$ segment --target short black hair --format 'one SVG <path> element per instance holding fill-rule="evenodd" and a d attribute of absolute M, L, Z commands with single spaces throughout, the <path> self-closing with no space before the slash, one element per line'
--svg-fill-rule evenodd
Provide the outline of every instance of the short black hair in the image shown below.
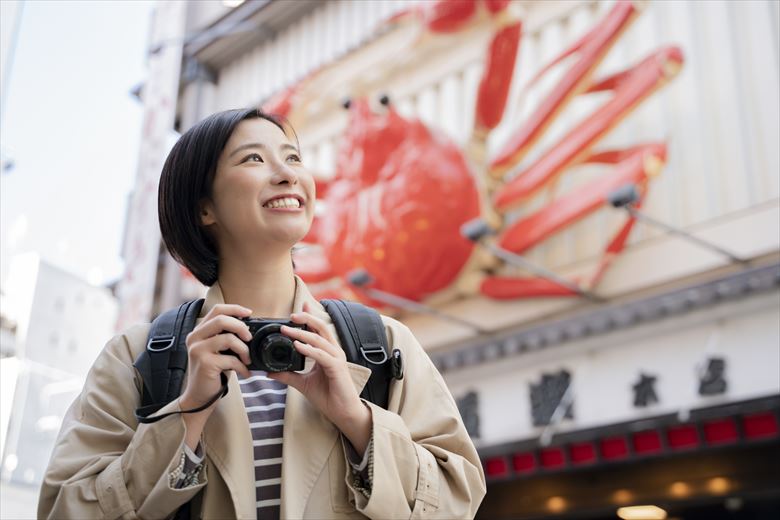
<path fill-rule="evenodd" d="M 263 112 L 255 108 L 222 111 L 209 116 L 193 126 L 180 137 L 171 150 L 162 168 L 158 193 L 158 215 L 161 234 L 166 247 L 174 259 L 185 267 L 204 285 L 211 286 L 217 281 L 219 262 L 217 244 L 200 222 L 200 205 L 203 200 L 211 199 L 213 183 L 219 158 L 225 146 L 238 124 L 245 120 L 258 118 L 270 121 L 287 134 L 286 128 L 290 128 L 286 121 L 277 116 Z"/>

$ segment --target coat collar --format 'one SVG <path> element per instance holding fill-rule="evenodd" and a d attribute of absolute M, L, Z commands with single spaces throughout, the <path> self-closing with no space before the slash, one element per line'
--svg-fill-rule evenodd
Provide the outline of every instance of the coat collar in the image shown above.
<path fill-rule="evenodd" d="M 312 488 L 323 470 L 338 438 L 338 430 L 309 403 L 303 395 L 289 386 L 287 396 L 284 420 L 283 447 L 283 462 L 281 486 L 281 517 L 299 518 L 303 516 Z M 252 441 L 248 420 L 236 374 L 231 372 L 228 383 L 229 393 L 219 402 L 204 429 L 203 439 L 207 455 L 211 460 L 229 489 L 238 518 L 256 518 L 256 508 Z M 294 312 L 302 312 L 303 302 L 309 302 L 310 312 L 327 323 L 334 338 L 338 337 L 326 310 L 311 294 L 303 281 L 296 275 L 296 287 L 293 305 Z M 202 319 L 214 305 L 226 303 L 218 283 L 209 288 L 200 316 Z M 349 371 L 356 389 L 359 394 L 368 380 L 371 370 L 349 362 Z"/>

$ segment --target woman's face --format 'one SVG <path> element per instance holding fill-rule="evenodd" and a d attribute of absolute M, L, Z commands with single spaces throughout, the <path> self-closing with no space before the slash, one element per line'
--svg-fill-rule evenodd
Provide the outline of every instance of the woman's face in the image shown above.
<path fill-rule="evenodd" d="M 309 230 L 314 214 L 315 190 L 313 177 L 303 166 L 296 146 L 279 127 L 265 119 L 255 118 L 242 121 L 233 132 L 219 158 L 212 190 L 212 199 L 202 202 L 201 222 L 213 232 L 221 251 L 253 249 L 277 245 L 289 248 L 304 237 Z"/>

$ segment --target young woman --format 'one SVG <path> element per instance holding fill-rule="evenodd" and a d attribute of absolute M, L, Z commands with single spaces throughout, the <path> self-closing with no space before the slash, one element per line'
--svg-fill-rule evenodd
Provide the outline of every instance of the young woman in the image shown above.
<path fill-rule="evenodd" d="M 274 118 L 252 109 L 217 112 L 182 135 L 167 158 L 160 180 L 159 212 L 162 235 L 170 253 L 209 288 L 197 325 L 187 338 L 188 358 L 187 380 L 181 396 L 153 415 L 194 409 L 209 401 L 221 388 L 220 373 L 228 372 L 229 394 L 199 413 L 174 414 L 151 424 L 139 424 L 133 415 L 141 400 L 141 379 L 132 363 L 145 348 L 150 326 L 138 325 L 111 339 L 97 359 L 82 390 L 65 417 L 41 490 L 38 515 L 47 518 L 167 518 L 188 501 L 192 518 L 473 518 L 486 490 L 480 462 L 445 383 L 407 327 L 383 315 L 388 342 L 404 354 L 405 378 L 392 383 L 387 410 L 359 398 L 371 371 L 346 361 L 330 318 L 293 271 L 290 248 L 305 236 L 312 222 L 315 200 L 315 181 L 302 164 L 294 134 Z M 286 328 L 281 331 L 295 341 L 295 349 L 315 363 L 309 373 L 249 373 L 248 328 L 238 317 L 288 318 L 308 329 Z M 230 348 L 238 357 L 219 353 Z"/>

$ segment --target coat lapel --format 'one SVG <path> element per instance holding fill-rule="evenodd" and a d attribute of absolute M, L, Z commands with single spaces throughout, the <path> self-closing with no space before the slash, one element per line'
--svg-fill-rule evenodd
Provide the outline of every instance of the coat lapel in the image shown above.
<path fill-rule="evenodd" d="M 252 441 L 249 424 L 236 374 L 232 371 L 228 378 L 228 393 L 218 404 L 204 428 L 203 438 L 206 454 L 216 468 L 229 490 L 236 511 L 237 519 L 256 519 L 256 506 Z M 225 303 L 219 284 L 215 284 L 208 290 L 201 314 L 200 319 L 215 305 Z"/>
<path fill-rule="evenodd" d="M 238 519 L 256 519 L 255 478 L 254 471 L 252 441 L 249 424 L 236 374 L 231 372 L 228 382 L 228 393 L 219 403 L 209 419 L 204 429 L 203 439 L 206 453 L 229 489 Z"/>

